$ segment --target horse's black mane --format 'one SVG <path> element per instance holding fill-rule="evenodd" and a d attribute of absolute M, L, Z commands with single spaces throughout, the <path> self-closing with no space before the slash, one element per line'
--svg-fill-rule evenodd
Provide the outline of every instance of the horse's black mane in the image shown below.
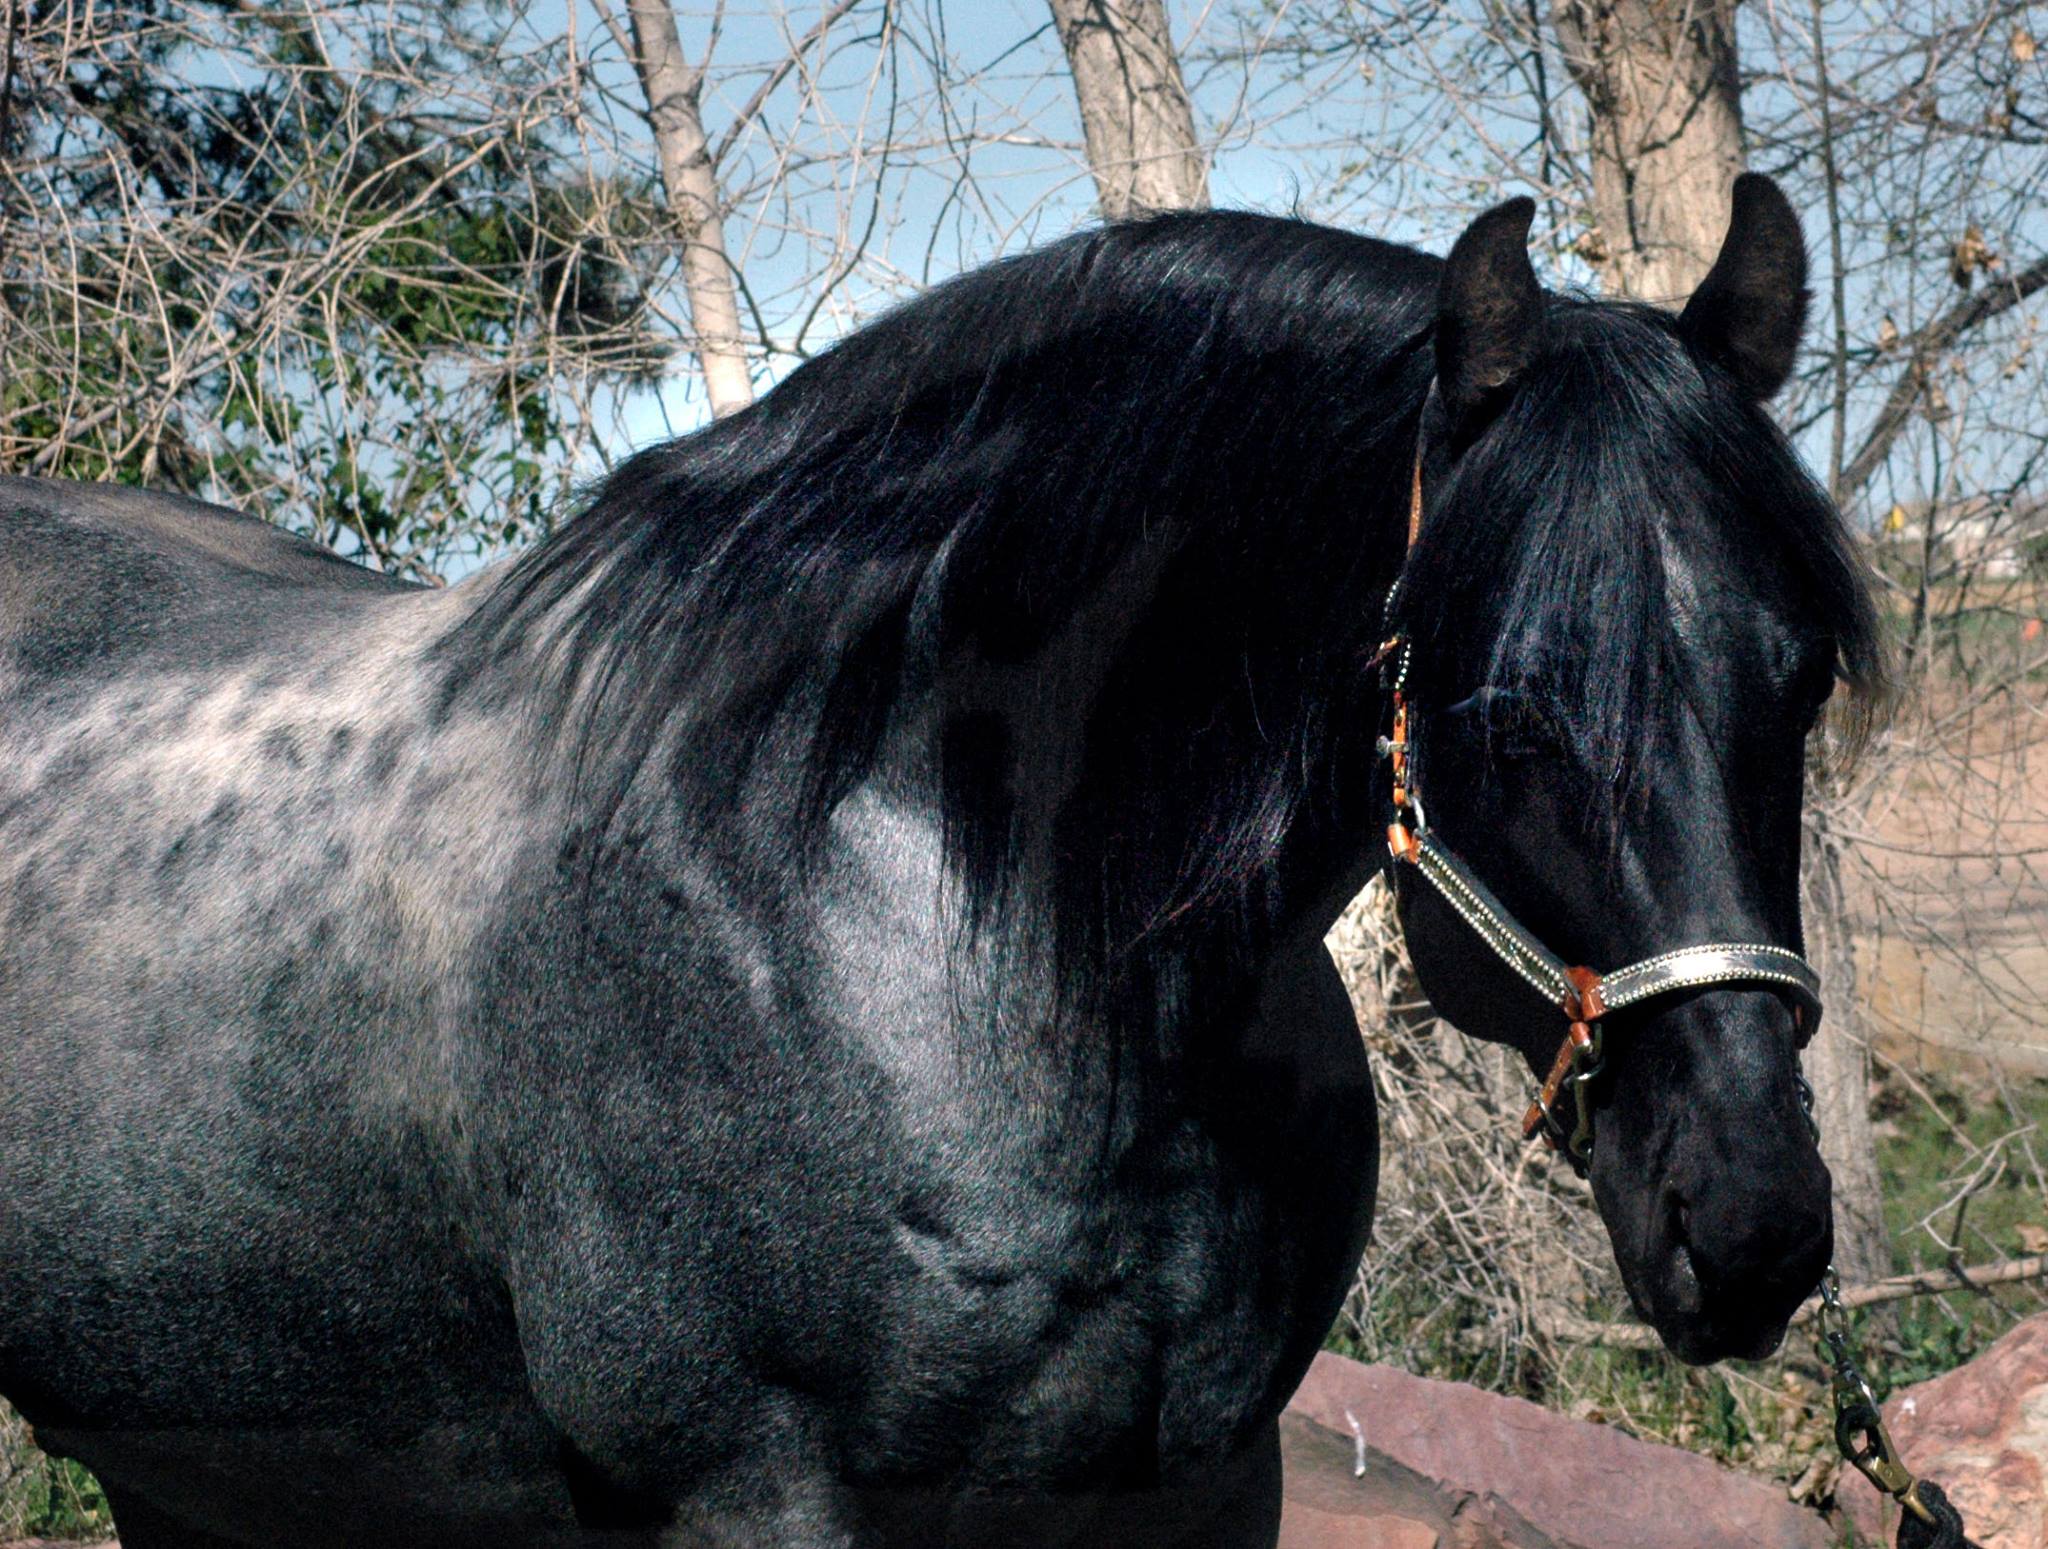
<path fill-rule="evenodd" d="M 672 725 L 697 727 L 698 761 L 740 772 L 800 700 L 815 731 L 801 753 L 812 814 L 825 814 L 870 765 L 898 702 L 958 684 L 963 660 L 988 670 L 1037 660 L 1083 612 L 1127 585 L 1159 606 L 1087 626 L 1117 636 L 1118 665 L 1096 700 L 1098 718 L 1134 731 L 1121 749 L 1077 737 L 1057 850 L 1089 873 L 1066 884 L 1076 896 L 1133 900 L 1131 917 L 1100 923 L 1113 941 L 1229 893 L 1244 906 L 1283 834 L 1321 800 L 1334 739 L 1372 734 L 1369 680 L 1358 668 L 1400 558 L 1410 458 L 1431 377 L 1436 258 L 1302 222 L 1213 212 L 1095 230 L 938 287 L 803 366 L 758 404 L 693 436 L 639 453 L 604 482 L 584 513 L 498 580 L 452 648 L 451 695 L 508 652 L 545 651 L 559 719 L 617 798 Z M 1457 530 L 1426 540 L 1404 595 L 1419 632 L 1449 629 L 1475 585 L 1495 589 L 1503 667 L 1561 615 L 1603 625 L 1571 636 L 1588 655 L 1574 681 L 1599 726 L 1624 729 L 1654 680 L 1667 600 L 1645 532 L 1661 475 L 1678 461 L 1708 469 L 1773 513 L 1762 547 L 1800 574 L 1813 619 L 1860 681 L 1878 677 L 1875 626 L 1846 534 L 1761 411 L 1703 373 L 1660 314 L 1561 299 L 1557 347 L 1459 480 Z M 1002 725 L 964 713 L 945 720 L 938 748 L 948 841 L 973 889 L 999 892 L 1026 820 L 988 793 L 1030 784 Z M 1161 787 L 1185 794 L 1177 837 L 1159 829 Z M 1146 744 L 1145 724 L 1205 729 Z"/>
<path fill-rule="evenodd" d="M 556 688 L 581 702 L 560 717 L 585 738 L 585 766 L 638 767 L 669 721 L 744 723 L 720 763 L 742 765 L 790 694 L 815 695 L 819 732 L 806 757 L 819 811 L 859 775 L 909 680 L 947 670 L 949 652 L 999 666 L 1028 660 L 1135 564 L 1183 599 L 1179 622 L 1154 628 L 1117 691 L 1136 711 L 1180 709 L 1205 660 L 1245 658 L 1228 676 L 1291 756 L 1240 762 L 1232 749 L 1179 748 L 1176 768 L 1102 770 L 1104 824 L 1159 780 L 1212 782 L 1214 832 L 1199 854 L 1156 857 L 1190 897 L 1250 869 L 1302 800 L 1319 706 L 1343 680 L 1398 559 L 1406 454 L 1431 370 L 1428 346 L 1436 258 L 1301 221 L 1212 212 L 1094 230 L 937 287 L 804 365 L 756 405 L 695 435 L 639 453 L 604 482 L 584 513 L 515 564 L 457 640 L 455 687 L 500 652 L 550 643 Z M 968 724 L 949 728 L 948 828 L 982 883 L 1001 870 L 1004 818 L 950 801 L 994 753 Z M 1117 842 L 1138 849 L 1152 837 L 1137 803 Z"/>

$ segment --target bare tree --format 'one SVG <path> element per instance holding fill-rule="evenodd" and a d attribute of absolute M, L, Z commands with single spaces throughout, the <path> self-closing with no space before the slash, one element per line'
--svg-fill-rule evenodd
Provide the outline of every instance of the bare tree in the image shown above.
<path fill-rule="evenodd" d="M 495 17 L 406 4 L 349 9 L 193 6 L 9 7 L 0 121 L 0 333 L 8 342 L 0 390 L 0 469 L 170 484 L 262 510 L 384 568 L 424 575 L 544 526 L 592 421 L 572 400 L 647 370 L 658 358 L 634 271 L 643 222 L 630 190 L 574 151 L 582 62 L 562 40 L 533 39 Z"/>
<path fill-rule="evenodd" d="M 682 266 L 696 353 L 701 366 L 713 415 L 724 415 L 751 403 L 754 395 L 744 349 L 736 286 L 725 242 L 715 167 L 702 119 L 701 99 L 706 71 L 722 22 L 723 6 L 713 13 L 704 59 L 692 65 L 683 52 L 671 0 L 628 0 L 631 29 L 629 49 L 643 92 L 663 187 L 682 252 Z"/>
<path fill-rule="evenodd" d="M 1196 138 L 1192 108 L 1162 0 L 1049 0 L 1079 101 L 1089 161 L 1104 218 L 1115 220 L 1157 211 L 1204 207 L 1208 202 L 1206 162 Z"/>

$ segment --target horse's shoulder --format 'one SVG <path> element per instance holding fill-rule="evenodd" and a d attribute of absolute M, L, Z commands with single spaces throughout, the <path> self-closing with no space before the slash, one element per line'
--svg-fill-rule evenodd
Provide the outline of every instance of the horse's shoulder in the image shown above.
<path fill-rule="evenodd" d="M 176 639 L 178 656 L 236 649 L 279 627 L 297 628 L 310 617 L 364 595 L 414 589 L 255 518 L 178 495 L 132 488 L 0 475 L 0 652 L 32 677 L 69 675 L 96 661 L 107 668 Z"/>

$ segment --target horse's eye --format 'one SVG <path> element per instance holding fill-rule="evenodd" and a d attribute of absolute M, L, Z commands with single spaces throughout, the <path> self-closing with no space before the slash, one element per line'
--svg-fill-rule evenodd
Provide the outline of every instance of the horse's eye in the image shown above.
<path fill-rule="evenodd" d="M 1809 733 L 1817 725 L 1837 686 L 1838 678 L 1835 659 L 1831 653 L 1803 667 L 1791 686 L 1790 697 L 1802 718 L 1803 729 Z"/>
<path fill-rule="evenodd" d="M 1510 760 L 1551 756 L 1559 750 L 1563 742 L 1554 720 L 1534 697 L 1509 690 L 1483 688 L 1473 695 L 1446 708 L 1446 715 L 1466 723 L 1483 741 L 1489 756 Z"/>

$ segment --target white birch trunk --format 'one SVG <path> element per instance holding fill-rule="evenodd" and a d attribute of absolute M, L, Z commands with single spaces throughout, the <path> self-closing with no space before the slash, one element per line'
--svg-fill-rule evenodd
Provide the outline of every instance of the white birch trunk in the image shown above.
<path fill-rule="evenodd" d="M 635 66 L 643 89 L 665 195 L 682 247 L 682 268 L 695 348 L 714 416 L 726 415 L 753 402 L 754 392 L 745 357 L 734 274 L 725 247 L 714 168 L 701 117 L 702 68 L 690 64 L 683 53 L 670 0 L 629 0 Z"/>
<path fill-rule="evenodd" d="M 1835 1263 L 1846 1285 L 1866 1285 L 1893 1273 L 1890 1237 L 1883 1217 L 1883 1193 L 1869 1111 L 1870 1054 L 1867 1022 L 1860 1003 L 1851 922 L 1840 870 L 1840 856 L 1823 810 L 1809 815 L 1806 856 L 1803 865 L 1809 952 L 1821 976 L 1825 1018 L 1801 1061 L 1815 1094 L 1814 1116 L 1820 1131 L 1820 1149 L 1833 1181 Z"/>

